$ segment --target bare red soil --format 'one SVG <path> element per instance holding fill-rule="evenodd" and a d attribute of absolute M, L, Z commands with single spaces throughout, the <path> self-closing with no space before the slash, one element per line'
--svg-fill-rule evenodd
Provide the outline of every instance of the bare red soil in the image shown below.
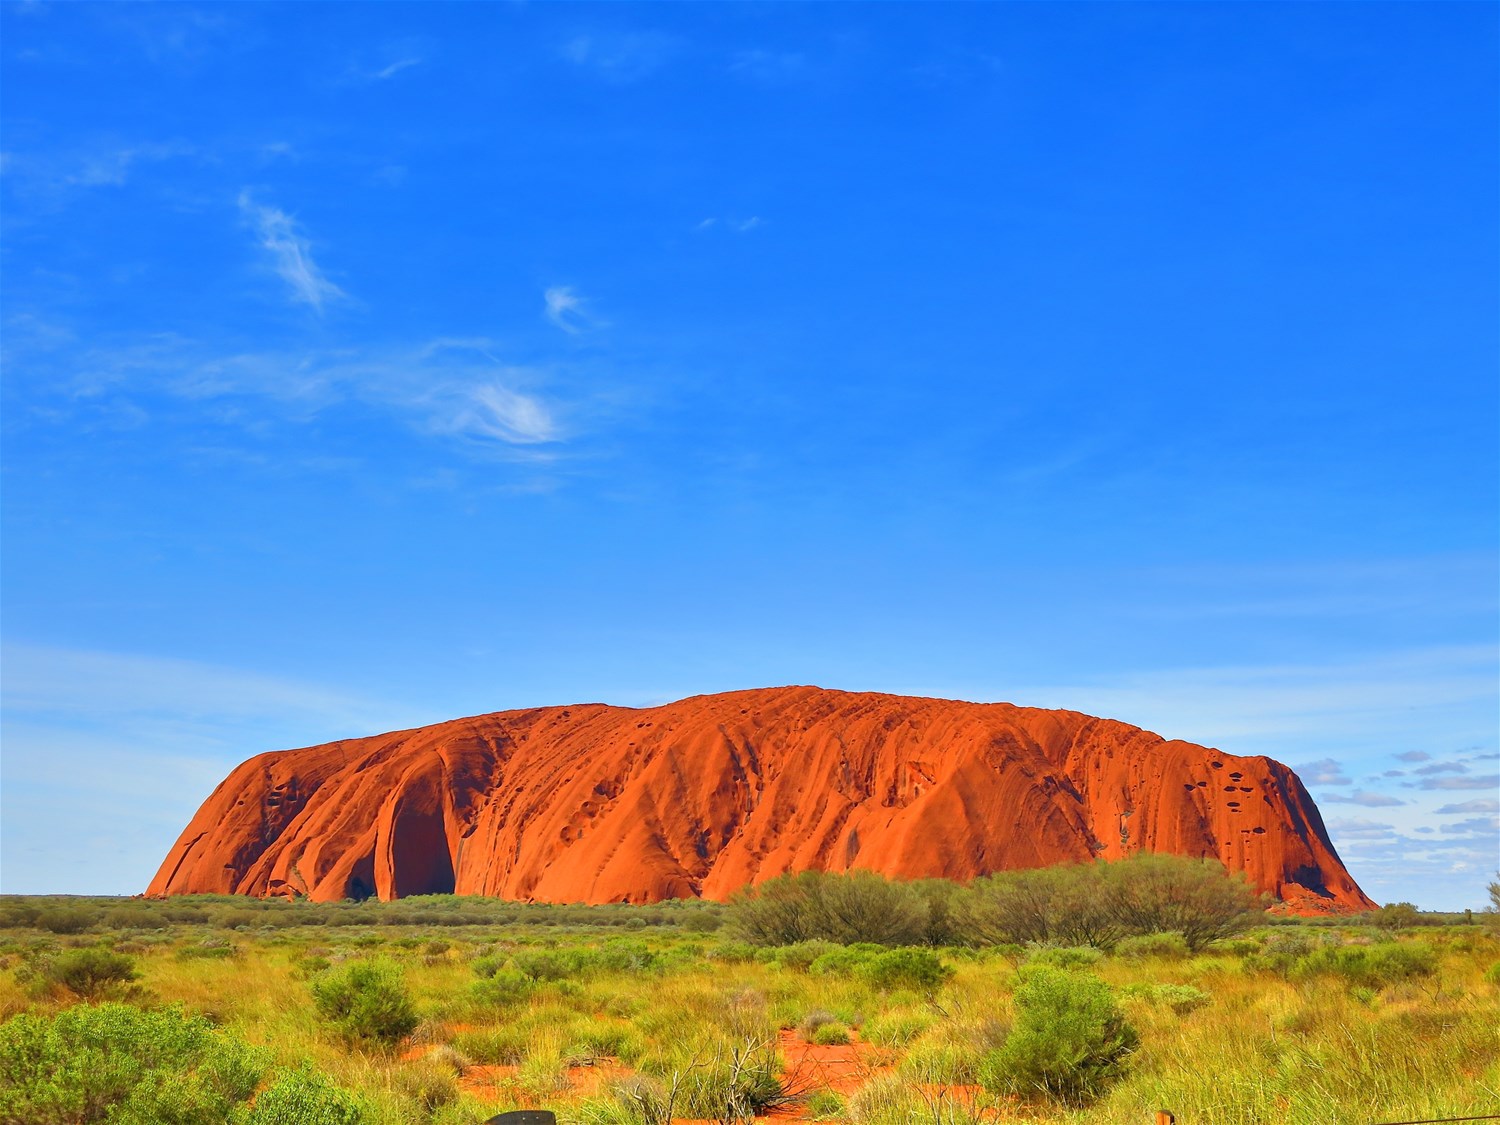
<path fill-rule="evenodd" d="M 963 881 L 991 872 L 1151 851 L 1215 857 L 1297 911 L 1352 911 L 1374 907 L 1341 865 L 1311 797 L 1290 769 L 1265 757 L 1239 757 L 1076 712 L 792 687 L 696 697 L 645 710 L 595 704 L 502 712 L 412 730 L 260 755 L 237 767 L 207 800 L 171 850 L 148 889 L 148 894 L 219 893 L 335 899 L 453 892 L 552 902 L 650 902 L 676 897 L 726 898 L 741 887 L 792 871 L 866 869 L 897 878 L 942 877 Z"/>

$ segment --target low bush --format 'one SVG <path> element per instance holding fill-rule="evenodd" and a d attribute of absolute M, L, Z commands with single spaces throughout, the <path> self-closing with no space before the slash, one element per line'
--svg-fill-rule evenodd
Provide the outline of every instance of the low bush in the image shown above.
<path fill-rule="evenodd" d="M 123 986 L 140 977 L 135 962 L 131 957 L 100 947 L 66 950 L 47 960 L 41 968 L 42 978 L 48 982 L 62 987 L 83 999 L 92 1000 L 120 991 Z"/>
<path fill-rule="evenodd" d="M 475 1063 L 487 1065 L 517 1065 L 526 1058 L 530 1035 L 528 1028 L 511 1024 L 500 1026 L 466 1030 L 455 1034 L 452 1044 L 455 1050 Z"/>
<path fill-rule="evenodd" d="M 566 980 L 581 975 L 585 965 L 585 956 L 582 950 L 567 951 L 541 950 L 531 950 L 517 953 L 511 958 L 512 967 L 533 982 L 549 982 Z"/>
<path fill-rule="evenodd" d="M 924 1085 L 969 1085 L 977 1080 L 982 1059 L 980 1051 L 971 1044 L 925 1038 L 912 1045 L 898 1067 L 898 1074 Z"/>
<path fill-rule="evenodd" d="M 1171 931 L 1157 933 L 1129 936 L 1121 939 L 1114 948 L 1114 954 L 1127 960 L 1162 959 L 1185 959 L 1191 951 L 1185 938 L 1179 933 Z"/>
<path fill-rule="evenodd" d="M 899 1009 L 894 1011 L 875 1016 L 866 1021 L 860 1031 L 864 1040 L 877 1046 L 891 1048 L 904 1048 L 936 1023 L 936 1016 L 928 1012 L 909 1009 Z"/>
<path fill-rule="evenodd" d="M 805 972 L 827 955 L 842 952 L 844 948 L 836 943 L 820 939 L 810 939 L 764 950 L 763 957 L 768 963 Z"/>
<path fill-rule="evenodd" d="M 354 1095 L 330 1082 L 327 1078 L 308 1066 L 288 1073 L 259 1093 L 249 1114 L 235 1122 L 245 1125 L 362 1125 L 367 1115 L 360 1101 Z"/>
<path fill-rule="evenodd" d="M 785 1099 L 774 1052 L 751 1049 L 748 1058 L 733 1058 L 718 1061 L 703 1069 L 689 1071 L 683 1077 L 675 1110 L 677 1117 L 704 1118 L 719 1122 L 747 1121 Z"/>
<path fill-rule="evenodd" d="M 1389 942 L 1369 945 L 1350 945 L 1330 946 L 1315 950 L 1303 956 L 1292 966 L 1291 975 L 1294 979 L 1323 975 L 1337 976 L 1350 985 L 1378 989 L 1402 981 L 1431 975 L 1436 971 L 1437 959 L 1435 952 L 1426 944 Z"/>
<path fill-rule="evenodd" d="M 985 1059 L 979 1078 L 988 1089 L 1029 1098 L 1046 1098 L 1074 1106 L 1086 1104 L 1101 1095 L 1123 1072 L 1129 1056 L 1140 1041 L 1105 984 L 1091 975 L 1043 966 L 1025 972 L 1014 996 L 1015 1026 L 1002 1046 Z"/>
<path fill-rule="evenodd" d="M 1102 950 L 1089 946 L 1060 946 L 1042 943 L 1032 943 L 1027 950 L 1025 963 L 1035 965 L 1049 965 L 1059 968 L 1087 968 L 1099 962 L 1104 956 Z"/>
<path fill-rule="evenodd" d="M 825 1088 L 814 1091 L 807 1098 L 805 1105 L 807 1116 L 814 1120 L 839 1120 L 847 1117 L 848 1108 L 844 1098 L 834 1091 Z"/>
<path fill-rule="evenodd" d="M 845 1045 L 851 1042 L 851 1033 L 848 1027 L 841 1022 L 831 1021 L 822 1024 L 815 1029 L 810 1037 L 812 1043 L 822 1046 L 838 1046 Z"/>
<path fill-rule="evenodd" d="M 311 987 L 315 1004 L 320 1014 L 333 1025 L 346 1040 L 390 1046 L 412 1032 L 419 1022 L 399 967 L 384 961 L 358 961 L 327 971 L 314 980 Z"/>
<path fill-rule="evenodd" d="M 808 971 L 815 975 L 827 975 L 845 977 L 852 976 L 875 957 L 884 952 L 884 947 L 871 943 L 856 943 L 848 946 L 836 946 L 818 956 L 808 967 Z"/>
<path fill-rule="evenodd" d="M 82 933 L 95 928 L 100 922 L 99 911 L 78 907 L 59 906 L 42 910 L 35 916 L 35 926 L 53 933 L 68 935 Z"/>
<path fill-rule="evenodd" d="M 470 992 L 474 999 L 486 1005 L 506 1006 L 518 1004 L 528 999 L 534 991 L 535 985 L 532 979 L 515 970 L 503 969 L 473 982 L 470 987 Z"/>
<path fill-rule="evenodd" d="M 930 996 L 953 976 L 954 970 L 943 963 L 936 953 L 924 949 L 900 948 L 881 953 L 859 967 L 856 973 L 875 987 L 883 991 L 910 989 Z"/>
<path fill-rule="evenodd" d="M 208 959 L 228 959 L 238 955 L 238 949 L 225 939 L 219 938 L 209 938 L 195 944 L 179 948 L 173 955 L 180 960 Z"/>
<path fill-rule="evenodd" d="M 123 1003 L 72 1006 L 50 1018 L 21 1013 L 0 1026 L 0 1121 L 30 1125 L 68 1125 L 107 1121 L 121 1125 L 222 1125 L 254 1092 L 266 1068 L 266 1053 L 213 1029 L 204 1017 L 186 1015 L 177 1009 L 145 1011 Z"/>
<path fill-rule="evenodd" d="M 833 1013 L 823 1009 L 814 1009 L 806 1014 L 798 1024 L 798 1029 L 804 1038 L 810 1039 L 813 1034 L 823 1025 L 837 1022 L 838 1017 Z"/>

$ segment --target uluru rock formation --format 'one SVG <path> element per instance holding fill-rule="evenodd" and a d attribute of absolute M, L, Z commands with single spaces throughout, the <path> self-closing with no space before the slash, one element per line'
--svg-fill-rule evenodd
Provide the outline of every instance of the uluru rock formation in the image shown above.
<path fill-rule="evenodd" d="M 1143 850 L 1217 858 L 1296 910 L 1349 911 L 1374 907 L 1339 861 L 1313 801 L 1290 768 L 1264 757 L 1237 757 L 1083 713 L 787 686 L 696 697 L 644 710 L 594 704 L 493 713 L 412 730 L 258 755 L 236 768 L 205 802 L 162 864 L 147 894 L 219 893 L 335 899 L 451 892 L 553 902 L 650 902 L 673 897 L 726 898 L 739 888 L 789 871 L 866 869 L 899 878 L 940 876 L 961 881 L 999 870 L 1117 857 Z"/>

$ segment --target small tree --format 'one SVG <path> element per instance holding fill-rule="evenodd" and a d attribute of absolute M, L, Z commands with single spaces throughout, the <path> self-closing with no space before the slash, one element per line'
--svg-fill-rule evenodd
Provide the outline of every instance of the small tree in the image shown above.
<path fill-rule="evenodd" d="M 890 881 L 872 872 L 831 873 L 808 871 L 792 875 L 783 875 L 756 886 L 744 888 L 730 900 L 730 920 L 735 931 L 746 940 L 760 945 L 791 945 L 813 939 L 843 943 L 872 942 L 884 945 L 915 944 L 925 939 L 928 921 L 928 901 L 909 884 Z"/>
<path fill-rule="evenodd" d="M 316 1007 L 322 1016 L 334 1025 L 347 1040 L 386 1045 L 394 1044 L 415 1029 L 419 1021 L 406 988 L 401 968 L 389 962 L 376 960 L 356 962 L 329 970 L 313 981 L 311 988 Z"/>
<path fill-rule="evenodd" d="M 1420 925 L 1419 913 L 1413 904 L 1405 902 L 1387 904 L 1371 912 L 1368 916 L 1368 922 L 1383 929 L 1393 930 Z"/>
<path fill-rule="evenodd" d="M 1177 931 L 1194 951 L 1211 941 L 1245 930 L 1264 909 L 1263 897 L 1252 887 L 1243 873 L 1229 874 L 1218 860 L 1191 858 L 1167 854 L 1142 853 L 1120 862 L 1101 866 L 1104 878 L 1102 899 L 1125 933 Z"/>

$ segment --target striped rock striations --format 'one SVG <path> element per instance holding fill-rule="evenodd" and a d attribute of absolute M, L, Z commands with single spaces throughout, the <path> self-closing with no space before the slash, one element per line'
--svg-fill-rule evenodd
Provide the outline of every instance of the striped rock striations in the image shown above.
<path fill-rule="evenodd" d="M 1355 911 L 1373 907 L 1338 859 L 1313 801 L 1291 769 L 1264 757 L 1239 757 L 1074 712 L 795 687 L 701 696 L 643 710 L 594 704 L 501 712 L 405 731 L 256 756 L 235 769 L 204 803 L 161 866 L 147 894 L 230 893 L 328 900 L 451 892 L 553 902 L 648 902 L 675 897 L 726 898 L 739 888 L 789 871 L 867 869 L 898 878 L 938 876 L 963 881 L 994 871 L 1123 856 L 1140 850 L 1215 857 L 1297 911 Z"/>

